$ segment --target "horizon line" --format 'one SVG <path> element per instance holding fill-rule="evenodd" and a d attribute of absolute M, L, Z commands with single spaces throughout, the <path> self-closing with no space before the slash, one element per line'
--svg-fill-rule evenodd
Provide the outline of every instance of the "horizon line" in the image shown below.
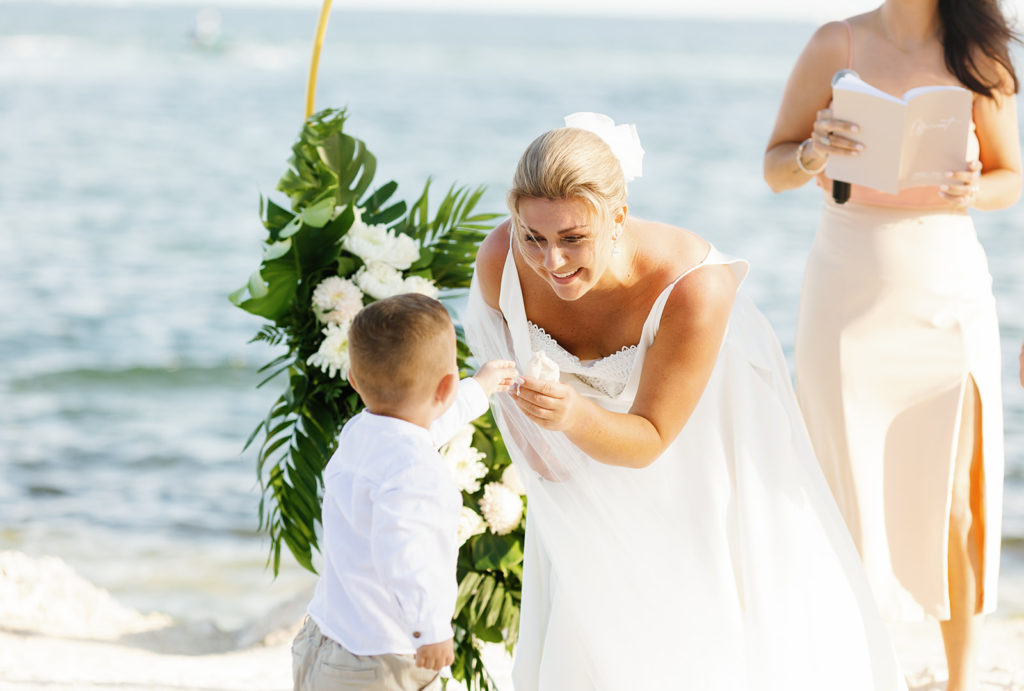
<path fill-rule="evenodd" d="M 758 0 L 734 0 L 721 3 L 711 3 L 688 0 L 673 2 L 669 0 L 636 0 L 629 6 L 607 0 L 502 0 L 483 3 L 471 0 L 347 0 L 333 3 L 332 12 L 351 10 L 385 14 L 407 12 L 427 14 L 456 14 L 480 16 L 533 16 L 570 19 L 576 17 L 630 19 L 700 19 L 728 21 L 820 23 L 843 13 L 843 6 L 863 5 L 863 0 L 840 0 L 831 6 L 828 13 L 821 12 L 818 2 L 809 2 L 801 8 L 800 3 L 766 4 Z M 0 5 L 42 5 L 94 7 L 98 8 L 193 7 L 197 9 L 268 8 L 301 10 L 321 8 L 321 0 L 151 0 L 0 0 Z"/>

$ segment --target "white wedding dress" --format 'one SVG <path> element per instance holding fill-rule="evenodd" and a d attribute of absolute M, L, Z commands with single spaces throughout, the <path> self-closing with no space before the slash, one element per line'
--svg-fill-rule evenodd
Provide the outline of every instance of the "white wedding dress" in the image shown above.
<path fill-rule="evenodd" d="M 906 688 L 890 642 L 876 611 L 854 547 L 817 465 L 793 394 L 785 361 L 772 329 L 750 300 L 739 292 L 717 364 L 697 408 L 674 443 L 647 469 L 635 470 L 601 464 L 583 454 L 561 434 L 540 429 L 521 414 L 508 396 L 497 396 L 496 413 L 503 437 L 527 487 L 528 506 L 521 623 L 513 673 L 516 691 L 636 690 L 749 691 L 894 691 Z M 665 288 L 648 315 L 640 343 L 597 361 L 581 362 L 526 318 L 518 276 L 510 251 L 501 281 L 500 313 L 486 305 L 474 281 L 464 324 L 473 354 L 481 361 L 497 358 L 515 359 L 523 372 L 534 350 L 542 350 L 560 365 L 562 381 L 611 411 L 627 412 L 637 392 L 647 350 L 657 336 L 661 314 L 673 284 Z M 712 250 L 695 269 L 711 264 L 730 265 L 739 285 L 747 271 L 746 263 Z M 546 462 L 548 480 L 530 467 Z"/>

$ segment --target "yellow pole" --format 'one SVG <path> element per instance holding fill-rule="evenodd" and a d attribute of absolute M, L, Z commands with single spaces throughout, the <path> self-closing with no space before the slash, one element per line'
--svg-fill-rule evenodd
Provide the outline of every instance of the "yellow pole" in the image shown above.
<path fill-rule="evenodd" d="M 305 119 L 309 118 L 314 111 L 315 94 L 319 59 L 322 45 L 327 26 L 332 0 L 324 0 L 319 17 L 315 38 L 307 85 Z"/>

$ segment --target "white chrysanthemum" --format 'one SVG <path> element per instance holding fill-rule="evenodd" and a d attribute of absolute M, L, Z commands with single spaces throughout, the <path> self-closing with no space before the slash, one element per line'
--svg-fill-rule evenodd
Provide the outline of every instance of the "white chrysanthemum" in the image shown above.
<path fill-rule="evenodd" d="M 385 225 L 368 225 L 357 218 L 343 238 L 341 243 L 343 248 L 359 257 L 368 264 L 375 263 L 384 263 L 398 270 L 406 270 L 419 259 L 420 251 L 416 241 L 410 236 L 387 229 Z"/>
<path fill-rule="evenodd" d="M 475 433 L 475 426 L 471 423 L 465 425 L 457 431 L 443 448 L 443 455 L 453 450 L 461 450 L 470 449 L 472 446 L 473 437 Z"/>
<path fill-rule="evenodd" d="M 385 263 L 374 262 L 365 265 L 358 270 L 354 277 L 355 283 L 367 294 L 376 299 L 382 299 L 405 292 L 404 281 L 399 271 Z"/>
<path fill-rule="evenodd" d="M 485 487 L 483 496 L 479 503 L 481 511 L 492 532 L 498 535 L 503 535 L 507 534 L 519 526 L 523 513 L 523 503 L 519 495 L 509 488 L 499 482 L 490 482 Z"/>
<path fill-rule="evenodd" d="M 307 358 L 307 363 L 318 368 L 332 377 L 340 375 L 342 379 L 347 379 L 350 363 L 348 342 L 349 324 L 329 324 L 323 331 L 325 338 L 317 352 Z"/>
<path fill-rule="evenodd" d="M 388 257 L 382 260 L 400 270 L 406 270 L 420 258 L 420 248 L 413 238 L 403 233 L 395 233 L 391 232 L 388 236 L 393 238 Z"/>
<path fill-rule="evenodd" d="M 471 537 L 485 532 L 486 526 L 482 517 L 470 508 L 463 506 L 459 517 L 457 538 L 460 547 Z"/>
<path fill-rule="evenodd" d="M 488 473 L 488 468 L 481 461 L 486 455 L 471 446 L 474 431 L 474 427 L 466 424 L 441 451 L 442 457 L 448 462 L 456 486 L 462 491 L 474 493 L 480 489 L 480 480 Z"/>
<path fill-rule="evenodd" d="M 468 455 L 462 455 L 455 459 L 451 464 L 451 469 L 456 486 L 462 491 L 474 493 L 480 490 L 480 480 L 488 473 L 488 468 L 481 462 Z M 479 454 L 481 458 L 484 454 Z"/>
<path fill-rule="evenodd" d="M 501 483 L 521 496 L 525 495 L 526 491 L 519 473 L 514 464 L 510 464 L 503 472 L 501 479 Z"/>
<path fill-rule="evenodd" d="M 351 322 L 363 305 L 363 294 L 357 285 L 350 280 L 336 276 L 332 276 L 322 281 L 313 292 L 312 299 L 315 314 L 320 321 L 339 325 Z"/>
<path fill-rule="evenodd" d="M 432 298 L 437 298 L 439 294 L 439 290 L 434 281 L 421 276 L 409 276 L 404 279 L 403 286 L 404 292 L 409 293 L 417 293 L 425 295 Z"/>

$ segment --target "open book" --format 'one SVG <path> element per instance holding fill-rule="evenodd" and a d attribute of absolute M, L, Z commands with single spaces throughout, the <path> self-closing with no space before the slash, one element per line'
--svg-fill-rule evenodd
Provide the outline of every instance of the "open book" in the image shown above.
<path fill-rule="evenodd" d="M 963 169 L 965 163 L 972 113 L 972 93 L 959 86 L 925 86 L 908 90 L 900 99 L 871 86 L 851 73 L 843 76 L 833 85 L 833 117 L 857 124 L 861 130 L 855 137 L 865 145 L 858 156 L 833 155 L 829 158 L 825 172 L 830 178 L 871 187 L 894 195 L 904 188 L 943 184 L 946 171 Z"/>

